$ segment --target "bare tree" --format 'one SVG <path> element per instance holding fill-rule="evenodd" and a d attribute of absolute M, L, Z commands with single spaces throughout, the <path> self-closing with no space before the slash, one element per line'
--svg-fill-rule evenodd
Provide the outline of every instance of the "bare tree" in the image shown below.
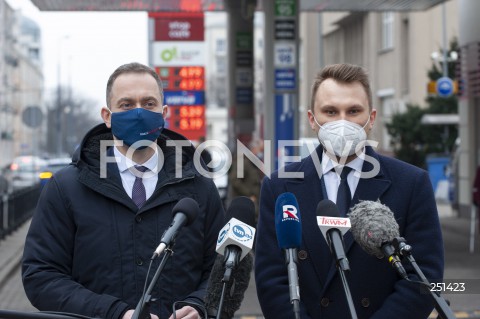
<path fill-rule="evenodd" d="M 48 111 L 47 124 L 47 142 L 46 149 L 49 154 L 58 154 L 61 149 L 61 155 L 72 155 L 76 148 L 80 144 L 83 137 L 87 131 L 100 122 L 98 103 L 87 97 L 72 93 L 70 88 L 61 87 L 61 99 L 58 98 L 58 90 L 52 93 L 46 103 Z M 62 144 L 59 146 L 59 141 Z"/>

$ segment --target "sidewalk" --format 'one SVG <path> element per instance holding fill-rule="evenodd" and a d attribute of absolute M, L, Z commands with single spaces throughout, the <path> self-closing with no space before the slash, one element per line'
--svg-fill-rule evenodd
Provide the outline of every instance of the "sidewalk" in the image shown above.
<path fill-rule="evenodd" d="M 444 278 L 446 282 L 464 282 L 468 285 L 466 290 L 467 294 L 443 294 L 443 298 L 450 301 L 450 308 L 455 311 L 458 318 L 465 318 L 480 317 L 480 239 L 478 233 L 478 227 L 475 225 L 476 234 L 474 244 L 474 252 L 470 254 L 470 219 L 456 217 L 451 211 L 450 206 L 438 204 L 441 221 L 445 250 L 445 269 Z"/>
<path fill-rule="evenodd" d="M 0 288 L 4 286 L 5 281 L 14 273 L 20 264 L 23 253 L 24 241 L 30 225 L 30 219 L 22 225 L 3 240 L 0 241 Z"/>

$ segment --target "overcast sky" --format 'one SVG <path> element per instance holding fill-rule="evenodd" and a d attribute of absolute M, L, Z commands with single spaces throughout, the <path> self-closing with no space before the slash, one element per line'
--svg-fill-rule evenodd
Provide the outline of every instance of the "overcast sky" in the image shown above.
<path fill-rule="evenodd" d="M 105 88 L 108 77 L 119 65 L 133 61 L 148 64 L 148 43 L 147 12 L 48 12 L 40 11 L 28 0 L 6 0 L 13 9 L 22 9 L 22 14 L 37 22 L 41 28 L 45 87 L 48 90 L 55 88 L 58 83 L 57 71 L 60 66 L 61 82 L 66 84 L 70 82 L 75 92 L 84 95 L 98 103 L 99 108 L 105 104 Z"/>

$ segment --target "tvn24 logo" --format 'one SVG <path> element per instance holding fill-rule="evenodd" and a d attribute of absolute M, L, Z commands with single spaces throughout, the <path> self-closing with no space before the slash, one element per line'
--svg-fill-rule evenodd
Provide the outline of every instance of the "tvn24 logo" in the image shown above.
<path fill-rule="evenodd" d="M 242 225 L 236 225 L 232 228 L 232 232 L 236 238 L 240 241 L 246 242 L 251 240 L 253 239 L 253 235 L 252 230 L 248 227 L 242 227 Z"/>

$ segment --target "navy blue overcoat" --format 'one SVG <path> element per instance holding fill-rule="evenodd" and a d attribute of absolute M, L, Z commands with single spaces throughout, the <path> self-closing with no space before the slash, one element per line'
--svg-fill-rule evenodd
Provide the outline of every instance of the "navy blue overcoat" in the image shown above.
<path fill-rule="evenodd" d="M 302 318 L 328 319 L 351 318 L 342 283 L 328 246 L 317 225 L 316 216 L 316 206 L 324 197 L 320 180 L 321 170 L 322 148 L 318 147 L 314 153 L 317 157 L 317 165 L 314 165 L 315 156 L 310 156 L 300 162 L 288 164 L 284 171 L 303 173 L 304 177 L 282 178 L 278 171 L 263 180 L 260 203 L 260 214 L 257 231 L 255 272 L 257 291 L 262 310 L 266 319 L 290 319 L 294 317 L 289 295 L 287 271 L 284 254 L 278 247 L 275 226 L 275 202 L 278 196 L 285 192 L 292 192 L 298 200 L 302 225 L 302 246 L 298 251 L 298 264 Z M 361 200 L 380 201 L 392 210 L 399 225 L 400 233 L 413 248 L 413 255 L 421 269 L 429 281 L 437 281 L 443 277 L 444 259 L 442 235 L 432 185 L 426 171 L 395 159 L 379 155 L 367 146 L 363 172 L 369 172 L 376 167 L 380 169 L 374 178 L 361 178 L 351 203 L 352 207 Z M 345 247 L 350 264 L 351 271 L 346 274 L 358 318 L 393 319 L 423 319 L 428 317 L 434 306 L 431 296 L 421 290 L 419 286 L 401 279 L 385 259 L 379 259 L 365 253 L 349 232 L 344 236 Z M 414 272 L 405 260 L 404 266 L 410 274 Z"/>

